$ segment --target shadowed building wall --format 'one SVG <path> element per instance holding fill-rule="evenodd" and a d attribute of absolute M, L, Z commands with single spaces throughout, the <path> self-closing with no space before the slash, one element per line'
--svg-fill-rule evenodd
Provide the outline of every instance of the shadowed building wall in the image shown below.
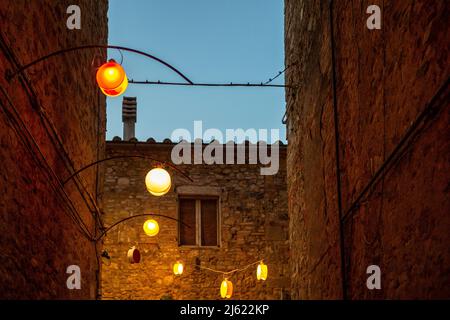
<path fill-rule="evenodd" d="M 286 65 L 298 63 L 287 71 L 286 83 L 299 88 L 286 90 L 288 139 L 287 172 L 290 226 L 292 297 L 298 299 L 342 298 L 342 285 L 339 211 L 336 174 L 338 173 L 342 191 L 342 213 L 347 214 L 343 227 L 347 297 L 354 299 L 390 298 L 448 298 L 450 294 L 450 228 L 449 177 L 450 167 L 448 94 L 449 58 L 448 18 L 449 2 L 442 1 L 332 1 L 332 16 L 329 9 L 329 1 L 307 1 L 285 0 L 285 37 Z M 414 122 L 424 110 L 430 110 L 419 127 L 423 130 L 407 143 L 400 156 L 349 212 L 354 201 L 394 150 Z M 366 268 L 373 264 L 381 267 L 381 290 L 368 290 L 366 286 Z M 369 30 L 366 26 L 368 5 L 378 5 L 381 9 L 381 30 Z M 339 170 L 336 165 L 335 106 L 337 110 Z M 333 64 L 335 73 L 335 96 L 333 92 Z M 334 31 L 332 40 L 330 18 Z M 335 64 L 331 63 L 334 51 Z"/>
<path fill-rule="evenodd" d="M 105 99 L 96 86 L 92 62 L 95 55 L 106 59 L 106 50 L 92 50 L 73 52 L 53 57 L 26 70 L 23 77 L 17 77 L 9 83 L 5 78 L 5 73 L 55 50 L 86 44 L 107 44 L 107 1 L 76 1 L 81 10 L 81 30 L 67 30 L 66 21 L 69 16 L 66 11 L 72 1 L 43 1 L 7 0 L 0 2 L 1 39 L 0 62 L 0 157 L 3 168 L 0 172 L 0 299 L 96 299 L 99 274 L 95 245 L 83 236 L 73 217 L 76 211 L 90 233 L 94 233 L 99 226 L 95 221 L 94 207 L 88 195 L 95 201 L 97 192 L 102 186 L 101 172 L 95 166 L 64 187 L 60 183 L 71 174 L 73 170 L 104 156 L 105 108 Z M 66 285 L 67 277 L 66 270 L 69 265 L 78 265 L 81 270 L 81 290 L 69 290 Z"/>

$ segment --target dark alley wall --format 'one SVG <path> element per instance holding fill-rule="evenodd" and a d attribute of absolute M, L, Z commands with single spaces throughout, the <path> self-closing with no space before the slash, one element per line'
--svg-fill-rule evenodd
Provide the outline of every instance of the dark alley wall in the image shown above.
<path fill-rule="evenodd" d="M 55 50 L 79 45 L 107 43 L 107 1 L 76 1 L 81 10 L 81 30 L 67 30 L 66 21 L 69 16 L 65 11 L 72 1 L 49 1 L 2 0 L 0 4 L 1 37 L 0 61 L 0 158 L 2 165 L 0 179 L 0 299 L 96 299 L 99 276 L 95 245 L 84 237 L 74 219 L 82 219 L 90 233 L 94 233 L 96 228 L 94 208 L 89 196 L 95 201 L 97 192 L 101 187 L 101 174 L 95 166 L 64 187 L 60 183 L 71 174 L 73 170 L 104 156 L 105 122 L 105 99 L 96 86 L 92 63 L 95 53 L 105 60 L 106 50 L 87 50 L 53 57 L 26 70 L 25 74 L 10 81 L 6 80 L 5 73 Z M 81 290 L 69 290 L 66 285 L 66 267 L 77 264 L 81 270 Z"/>
<path fill-rule="evenodd" d="M 345 258 L 346 292 L 350 299 L 396 298 L 448 298 L 450 294 L 450 224 L 449 181 L 450 163 L 448 94 L 449 56 L 448 23 L 449 3 L 445 1 L 332 1 L 332 21 L 334 40 L 331 36 L 329 1 L 307 1 L 285 0 L 285 37 L 286 65 L 298 63 L 287 71 L 286 83 L 300 88 L 286 90 L 288 146 L 288 202 L 290 218 L 292 297 L 297 299 L 342 298 L 340 223 L 336 173 L 335 106 L 338 120 L 339 173 L 342 195 L 343 234 Z M 353 207 L 354 201 L 394 150 L 422 112 L 426 112 L 403 149 L 380 177 Z M 370 30 L 366 27 L 367 7 L 373 4 L 380 6 L 382 14 L 382 30 Z M 366 268 L 374 264 L 381 268 L 381 290 L 368 290 Z M 334 69 L 336 95 L 333 95 L 333 50 L 335 59 Z"/>

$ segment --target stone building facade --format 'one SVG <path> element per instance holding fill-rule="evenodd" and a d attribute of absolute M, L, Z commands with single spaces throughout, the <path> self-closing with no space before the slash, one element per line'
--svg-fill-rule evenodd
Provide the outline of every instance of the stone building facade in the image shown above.
<path fill-rule="evenodd" d="M 171 161 L 171 151 L 174 146 L 169 140 L 162 143 L 132 141 L 108 141 L 106 145 L 106 155 L 115 159 L 105 162 L 104 209 L 103 223 L 108 226 L 124 218 L 143 213 L 163 214 L 178 219 L 181 197 L 215 197 L 219 204 L 219 246 L 200 247 L 180 245 L 179 225 L 176 221 L 155 217 L 160 227 L 160 233 L 154 237 L 146 236 L 142 227 L 148 216 L 131 219 L 110 230 L 104 240 L 103 245 L 110 257 L 110 264 L 103 264 L 102 281 L 102 299 L 220 299 L 219 289 L 223 276 L 195 266 L 197 265 L 223 271 L 229 271 L 262 259 L 268 265 L 269 275 L 266 281 L 256 281 L 256 266 L 229 276 L 234 286 L 233 299 L 288 299 L 290 285 L 287 202 L 285 157 L 286 146 L 280 145 L 280 168 L 277 175 L 260 175 L 260 165 L 248 164 L 195 164 L 183 164 L 178 166 L 195 181 L 190 181 L 170 169 L 173 185 L 169 193 L 161 197 L 152 196 L 146 189 L 144 179 L 154 163 L 145 159 L 121 158 L 116 157 L 132 155 L 148 156 L 161 161 Z M 133 245 L 141 251 L 141 263 L 130 264 L 127 259 L 127 252 Z M 174 276 L 171 266 L 178 260 L 184 261 L 185 271 L 181 276 Z"/>
<path fill-rule="evenodd" d="M 77 1 L 81 14 L 81 30 L 69 30 L 65 23 L 69 16 L 66 12 L 72 1 L 45 1 L 5 0 L 0 2 L 0 157 L 2 165 L 0 172 L 0 299 L 96 299 L 99 282 L 99 266 L 94 243 L 84 236 L 79 226 L 83 220 L 87 230 L 92 234 L 100 227 L 93 202 L 97 202 L 97 190 L 101 189 L 101 172 L 94 167 L 62 187 L 62 182 L 77 169 L 104 156 L 105 124 L 105 98 L 97 88 L 92 62 L 94 55 L 106 59 L 106 50 L 89 50 L 55 56 L 30 67 L 23 74 L 9 81 L 5 76 L 19 67 L 53 51 L 70 47 L 94 43 L 103 45 L 107 44 L 107 1 Z M 65 272 L 70 265 L 79 265 L 81 273 L 81 290 L 69 290 L 65 284 L 69 275 Z"/>
<path fill-rule="evenodd" d="M 357 1 L 285 0 L 285 47 L 286 65 L 297 64 L 287 70 L 286 84 L 298 87 L 286 90 L 288 147 L 287 162 L 288 200 L 290 223 L 292 298 L 297 299 L 367 299 L 448 298 L 450 294 L 450 229 L 449 176 L 450 168 L 448 75 L 450 71 L 448 25 L 449 3 L 445 1 Z M 366 286 L 368 265 L 378 265 L 381 270 L 381 290 L 369 290 Z M 370 15 L 366 13 L 368 5 L 378 5 L 381 10 L 381 29 L 369 30 L 365 24 Z"/>

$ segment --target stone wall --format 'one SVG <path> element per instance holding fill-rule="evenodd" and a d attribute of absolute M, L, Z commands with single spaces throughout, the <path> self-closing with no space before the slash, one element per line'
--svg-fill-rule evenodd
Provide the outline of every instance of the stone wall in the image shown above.
<path fill-rule="evenodd" d="M 104 156 L 105 108 L 105 99 L 96 86 L 92 61 L 95 54 L 105 59 L 107 50 L 91 50 L 69 53 L 50 58 L 26 70 L 24 77 L 17 77 L 10 81 L 5 78 L 6 73 L 39 57 L 56 50 L 73 46 L 96 43 L 107 44 L 107 1 L 76 1 L 81 10 L 81 30 L 68 30 L 66 26 L 67 7 L 73 3 L 69 1 L 41 1 L 7 0 L 0 3 L 1 38 L 0 59 L 0 157 L 3 168 L 0 172 L 0 299 L 96 299 L 99 277 L 95 246 L 91 241 L 84 237 L 71 216 L 76 211 L 92 234 L 98 228 L 92 212 L 93 204 L 88 201 L 90 210 L 82 197 L 96 199 L 97 190 L 101 190 L 101 173 L 96 166 L 83 173 L 79 180 L 74 180 L 63 187 L 59 184 L 71 174 L 73 170 Z M 70 265 L 78 265 L 81 270 L 81 290 L 68 290 L 66 268 Z M 72 201 L 74 210 L 68 209 Z"/>
<path fill-rule="evenodd" d="M 179 246 L 177 222 L 162 218 L 158 219 L 160 231 L 157 237 L 147 237 L 141 228 L 147 217 L 131 219 L 110 230 L 104 240 L 104 246 L 111 258 L 111 265 L 103 264 L 102 283 L 102 299 L 220 299 L 219 288 L 223 277 L 219 274 L 196 268 L 195 264 L 224 271 L 239 268 L 263 258 L 269 269 L 269 276 L 265 282 L 256 280 L 256 266 L 234 274 L 230 278 L 234 285 L 233 299 L 285 299 L 289 297 L 290 278 L 288 261 L 289 255 L 285 156 L 286 146 L 280 146 L 280 169 L 277 175 L 260 176 L 260 166 L 247 164 L 223 165 L 182 165 L 178 166 L 193 179 L 193 183 L 170 170 L 174 182 L 171 191 L 162 197 L 154 197 L 146 190 L 144 179 L 152 164 L 149 160 L 127 158 L 107 161 L 104 194 L 104 221 L 106 226 L 129 216 L 146 213 L 164 214 L 174 218 L 178 217 L 177 206 L 177 196 L 186 185 L 202 194 L 215 189 L 220 195 L 221 243 L 219 248 L 196 248 Z M 107 142 L 107 156 L 144 155 L 160 160 L 170 161 L 172 143 L 128 142 Z M 134 245 L 141 251 L 142 258 L 140 264 L 130 264 L 127 260 L 127 250 Z M 173 276 L 172 265 L 178 259 L 183 260 L 186 266 L 182 276 Z"/>
<path fill-rule="evenodd" d="M 344 222 L 343 230 L 347 297 L 354 299 L 388 298 L 393 299 L 420 298 L 448 298 L 450 294 L 450 255 L 449 175 L 450 169 L 448 93 L 449 57 L 448 23 L 449 5 L 447 1 L 332 1 L 333 47 L 331 36 L 329 1 L 285 0 L 285 37 L 286 65 L 298 63 L 287 71 L 286 83 L 299 88 L 286 90 L 289 145 L 287 159 L 288 199 L 290 222 L 292 297 L 303 299 L 323 298 L 338 299 L 342 297 L 342 286 L 339 211 L 337 194 L 334 101 L 337 106 L 339 141 L 339 176 L 342 189 L 342 214 L 346 213 L 359 194 L 392 152 L 420 113 L 432 103 L 438 112 L 427 119 L 424 128 L 390 169 L 369 191 Z M 368 290 L 366 286 L 366 267 L 373 264 L 381 266 L 382 290 Z M 366 8 L 373 4 L 380 6 L 382 14 L 382 30 L 369 30 L 366 26 Z M 336 94 L 333 98 L 332 48 L 335 56 Z M 433 99 L 442 87 L 446 98 Z"/>

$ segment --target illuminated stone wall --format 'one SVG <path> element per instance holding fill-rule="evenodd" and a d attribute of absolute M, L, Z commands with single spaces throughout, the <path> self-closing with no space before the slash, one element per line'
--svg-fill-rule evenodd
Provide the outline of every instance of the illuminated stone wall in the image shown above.
<path fill-rule="evenodd" d="M 163 218 L 159 219 L 160 229 L 159 235 L 153 238 L 146 236 L 142 228 L 145 217 L 129 220 L 111 231 L 104 240 L 104 248 L 111 255 L 111 264 L 102 266 L 102 299 L 220 299 L 219 291 L 222 275 L 194 268 L 196 264 L 225 271 L 241 267 L 263 258 L 269 268 L 269 276 L 266 282 L 256 281 L 256 266 L 230 276 L 234 286 L 233 299 L 285 299 L 289 297 L 290 278 L 288 261 L 289 257 L 285 154 L 287 146 L 280 146 L 280 171 L 274 176 L 261 176 L 259 165 L 184 165 L 178 166 L 193 179 L 194 183 L 173 174 L 174 185 L 170 192 L 162 197 L 154 197 L 147 192 L 144 182 L 145 176 L 151 166 L 151 162 L 140 159 L 115 159 L 106 163 L 104 198 L 104 220 L 106 227 L 123 218 L 142 213 L 155 213 L 177 218 L 177 192 L 186 186 L 198 190 L 201 195 L 213 190 L 220 193 L 221 243 L 220 248 L 191 248 L 178 246 L 177 222 Z M 162 160 L 169 160 L 173 143 L 127 142 L 107 142 L 107 155 L 145 155 Z M 142 259 L 139 264 L 130 264 L 127 260 L 127 250 L 134 245 L 141 251 Z M 172 273 L 172 265 L 179 258 L 186 263 L 185 273 L 179 278 Z"/>

